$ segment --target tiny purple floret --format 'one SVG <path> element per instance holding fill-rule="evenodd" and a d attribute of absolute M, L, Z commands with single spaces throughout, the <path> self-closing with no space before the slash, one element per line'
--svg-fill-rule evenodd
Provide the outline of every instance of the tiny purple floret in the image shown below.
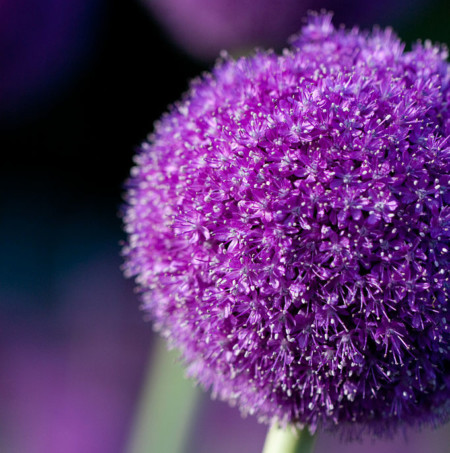
<path fill-rule="evenodd" d="M 255 414 L 260 421 L 328 429 L 340 429 L 352 436 L 365 430 L 379 436 L 393 433 L 401 426 L 437 425 L 448 421 L 450 413 L 449 255 L 450 251 L 450 73 L 446 49 L 425 42 L 408 51 L 390 29 L 367 32 L 334 28 L 329 14 L 314 15 L 281 55 L 261 52 L 235 60 L 224 57 L 210 73 L 193 82 L 187 95 L 157 123 L 154 134 L 142 146 L 129 180 L 124 224 L 129 237 L 124 249 L 126 275 L 135 277 L 146 310 L 170 345 L 180 349 L 189 374 L 220 398 L 237 404 L 243 413 Z"/>

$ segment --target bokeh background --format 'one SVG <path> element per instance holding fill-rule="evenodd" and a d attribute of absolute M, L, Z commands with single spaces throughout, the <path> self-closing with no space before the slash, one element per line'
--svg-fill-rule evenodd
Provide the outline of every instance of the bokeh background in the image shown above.
<path fill-rule="evenodd" d="M 189 80 L 210 67 L 221 48 L 240 55 L 257 44 L 277 48 L 301 25 L 306 9 L 333 8 L 338 22 L 391 25 L 409 46 L 419 37 L 450 44 L 450 2 L 446 0 L 381 0 L 374 2 L 351 0 L 269 0 L 0 0 L 0 305 L 0 453 L 259 453 L 263 445 L 266 428 L 250 418 L 242 419 L 236 409 L 214 401 L 182 379 L 182 372 L 173 362 L 173 355 L 167 355 L 142 315 L 132 283 L 121 276 L 120 241 L 124 239 L 119 216 L 126 179 L 137 147 L 152 129 L 153 122 L 187 89 Z M 422 452 L 449 453 L 450 426 L 402 435 L 391 441 L 347 445 L 326 434 L 318 439 L 316 451 L 410 453 Z"/>

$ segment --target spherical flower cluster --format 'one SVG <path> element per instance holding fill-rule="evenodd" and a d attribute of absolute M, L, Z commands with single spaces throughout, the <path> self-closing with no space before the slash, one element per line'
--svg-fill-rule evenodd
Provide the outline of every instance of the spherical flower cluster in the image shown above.
<path fill-rule="evenodd" d="M 450 412 L 449 258 L 450 242 L 450 71 L 445 50 L 425 42 L 407 52 L 391 30 L 366 32 L 333 28 L 330 15 L 313 16 L 283 55 L 262 52 L 234 61 L 226 57 L 212 71 L 193 83 L 188 94 L 161 119 L 149 141 L 142 146 L 129 182 L 125 222 L 129 238 L 124 250 L 127 274 L 135 277 L 145 306 L 158 329 L 171 345 L 180 349 L 189 373 L 219 397 L 239 405 L 243 413 L 254 413 L 263 421 L 311 427 L 368 427 L 375 435 L 391 432 L 401 425 L 439 424 L 448 420 Z"/>

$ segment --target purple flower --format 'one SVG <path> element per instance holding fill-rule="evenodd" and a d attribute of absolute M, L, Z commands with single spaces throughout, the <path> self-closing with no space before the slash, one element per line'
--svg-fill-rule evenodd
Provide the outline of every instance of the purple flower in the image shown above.
<path fill-rule="evenodd" d="M 357 0 L 276 0 L 141 0 L 169 32 L 170 36 L 187 52 L 203 59 L 215 58 L 222 49 L 232 52 L 241 52 L 256 46 L 282 46 L 289 35 L 297 31 L 302 24 L 301 19 L 310 8 L 327 8 L 335 11 L 337 23 L 342 21 L 349 25 L 357 23 L 362 24 L 383 23 L 387 20 L 407 21 L 409 17 L 419 16 L 426 2 L 422 0 L 379 0 L 375 2 L 364 2 Z M 408 14 L 404 15 L 407 8 Z"/>
<path fill-rule="evenodd" d="M 164 116 L 138 154 L 129 184 L 125 222 L 129 239 L 124 249 L 127 276 L 135 276 L 144 304 L 156 327 L 172 346 L 180 349 L 189 373 L 220 398 L 239 405 L 243 413 L 254 413 L 262 421 L 308 425 L 310 429 L 342 427 L 353 435 L 366 428 L 376 435 L 391 434 L 401 425 L 440 424 L 450 419 L 449 267 L 450 73 L 446 50 L 426 42 L 407 52 L 390 29 L 371 33 L 333 28 L 330 15 L 313 16 L 283 55 L 259 52 L 250 57 L 219 62 L 212 72 L 193 82 L 189 93 Z"/>

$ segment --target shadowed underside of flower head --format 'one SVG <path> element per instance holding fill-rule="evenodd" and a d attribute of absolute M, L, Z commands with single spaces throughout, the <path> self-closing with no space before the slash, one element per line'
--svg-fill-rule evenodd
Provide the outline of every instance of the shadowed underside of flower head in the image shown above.
<path fill-rule="evenodd" d="M 445 50 L 427 43 L 417 45 L 408 53 L 391 30 L 366 32 L 333 28 L 330 15 L 311 16 L 308 23 L 282 55 L 261 52 L 235 61 L 225 57 L 210 73 L 193 82 L 189 93 L 160 120 L 150 141 L 142 146 L 130 179 L 124 221 L 130 238 L 124 249 L 127 275 L 134 276 L 157 329 L 181 352 L 191 374 L 218 397 L 238 404 L 243 413 L 255 413 L 260 420 L 328 428 L 351 427 L 352 432 L 366 428 L 378 435 L 394 432 L 399 425 L 437 424 L 448 420 L 450 395 L 448 305 L 450 214 L 449 200 L 450 138 L 450 73 Z"/>

